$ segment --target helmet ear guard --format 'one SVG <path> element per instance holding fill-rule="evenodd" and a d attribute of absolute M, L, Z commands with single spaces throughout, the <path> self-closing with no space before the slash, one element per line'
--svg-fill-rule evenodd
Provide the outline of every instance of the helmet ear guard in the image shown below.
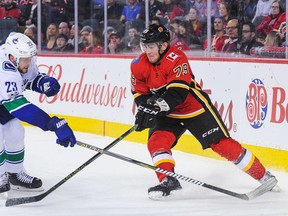
<path fill-rule="evenodd" d="M 35 43 L 27 36 L 21 33 L 18 33 L 12 32 L 7 38 L 5 42 L 5 48 L 6 54 L 7 56 L 12 55 L 14 56 L 15 60 L 13 63 L 17 65 L 14 66 L 18 67 L 20 59 L 21 58 L 27 58 L 35 56 L 37 53 L 37 49 Z"/>

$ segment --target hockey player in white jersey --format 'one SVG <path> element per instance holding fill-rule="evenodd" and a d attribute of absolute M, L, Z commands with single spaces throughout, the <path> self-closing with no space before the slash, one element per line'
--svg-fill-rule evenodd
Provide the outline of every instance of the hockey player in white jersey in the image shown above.
<path fill-rule="evenodd" d="M 73 132 L 64 119 L 59 119 L 57 116 L 51 117 L 44 111 L 35 105 L 29 102 L 23 95 L 23 91 L 27 89 L 44 94 L 49 97 L 58 93 L 60 89 L 60 85 L 56 79 L 40 73 L 34 59 L 37 52 L 36 45 L 26 35 L 19 33 L 11 33 L 6 40 L 5 44 L 0 47 L 0 129 L 0 193 L 8 191 L 12 188 L 30 190 L 37 190 L 42 189 L 42 183 L 41 179 L 29 175 L 25 172 L 23 167 L 24 157 L 24 128 L 19 121 L 23 121 L 40 128 L 45 131 L 54 131 L 57 137 L 56 143 L 66 147 L 75 145 L 76 139 Z"/>

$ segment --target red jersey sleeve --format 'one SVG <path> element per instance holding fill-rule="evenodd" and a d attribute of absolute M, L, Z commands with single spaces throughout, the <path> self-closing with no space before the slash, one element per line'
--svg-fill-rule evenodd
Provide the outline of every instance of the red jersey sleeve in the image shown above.
<path fill-rule="evenodd" d="M 146 100 L 148 94 L 150 96 L 151 93 L 149 88 L 147 84 L 147 79 L 146 77 L 148 69 L 147 67 L 149 66 L 146 59 L 146 55 L 144 53 L 142 54 L 133 60 L 130 66 L 131 74 L 131 91 L 137 104 L 138 104 L 137 101 L 140 101 L 144 99 L 140 99 L 145 97 Z M 146 71 L 145 69 L 146 67 Z"/>

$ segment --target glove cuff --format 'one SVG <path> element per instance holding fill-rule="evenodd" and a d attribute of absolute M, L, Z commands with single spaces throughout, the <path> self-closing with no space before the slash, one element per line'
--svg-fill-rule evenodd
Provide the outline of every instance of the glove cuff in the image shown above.
<path fill-rule="evenodd" d="M 164 99 L 160 98 L 159 98 L 155 101 L 155 105 L 159 107 L 161 112 L 166 112 L 170 110 L 170 108 L 168 104 Z"/>
<path fill-rule="evenodd" d="M 53 117 L 52 117 L 48 123 L 47 128 L 51 131 L 55 131 L 62 127 L 64 125 L 68 124 L 66 120 L 64 119 L 59 119 L 59 118 L 55 116 Z"/>

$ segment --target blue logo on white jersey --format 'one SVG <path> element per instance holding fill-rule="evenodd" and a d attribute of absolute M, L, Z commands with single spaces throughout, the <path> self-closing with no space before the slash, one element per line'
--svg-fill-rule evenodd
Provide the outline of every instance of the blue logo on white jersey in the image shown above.
<path fill-rule="evenodd" d="M 10 62 L 6 61 L 4 61 L 2 65 L 2 67 L 4 71 L 8 71 L 17 72 L 17 70 L 15 66 Z"/>
<path fill-rule="evenodd" d="M 11 41 L 15 44 L 19 43 L 18 42 L 18 38 L 16 38 Z"/>

